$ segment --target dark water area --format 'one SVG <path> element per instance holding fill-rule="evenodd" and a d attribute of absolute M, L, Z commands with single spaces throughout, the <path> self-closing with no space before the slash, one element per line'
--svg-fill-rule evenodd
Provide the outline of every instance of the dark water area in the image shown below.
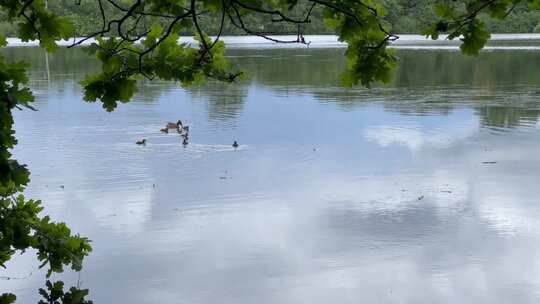
<path fill-rule="evenodd" d="M 227 55 L 248 73 L 246 80 L 230 85 L 211 82 L 195 87 L 181 88 L 177 83 L 143 82 L 135 99 L 109 114 L 97 103 L 83 103 L 79 81 L 97 69 L 97 63 L 82 52 L 63 49 L 49 56 L 51 80 L 46 79 L 44 52 L 34 48 L 7 48 L 3 54 L 10 59 L 31 62 L 31 85 L 36 94 L 38 112 L 22 111 L 15 114 L 18 143 L 15 156 L 30 167 L 33 176 L 26 195 L 44 200 L 45 212 L 93 241 L 93 249 L 79 278 L 95 303 L 523 303 L 538 303 L 540 299 L 540 207 L 537 188 L 540 181 L 540 71 L 540 53 L 536 50 L 488 49 L 475 59 L 447 49 L 397 49 L 401 64 L 391 83 L 370 88 L 340 88 L 339 78 L 344 66 L 342 49 L 231 49 Z M 31 252 L 13 259 L 0 274 L 21 280 L 0 280 L 0 290 L 16 293 L 20 303 L 37 303 L 37 289 L 43 286 L 45 276 Z M 190 144 L 184 148 L 178 135 L 158 132 L 166 122 L 181 119 L 191 127 Z M 69 285 L 76 284 L 80 274 L 67 271 L 59 277 Z M 134 145 L 141 137 L 147 140 L 146 146 Z M 241 144 L 237 150 L 230 146 L 235 139 Z"/>

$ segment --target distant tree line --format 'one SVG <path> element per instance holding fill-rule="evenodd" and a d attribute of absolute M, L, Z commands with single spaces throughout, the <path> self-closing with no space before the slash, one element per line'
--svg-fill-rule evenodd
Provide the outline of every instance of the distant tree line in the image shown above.
<path fill-rule="evenodd" d="M 385 19 L 391 26 L 393 33 L 402 34 L 417 34 L 438 20 L 433 8 L 434 0 L 385 0 L 384 4 L 387 12 Z M 84 36 L 92 33 L 96 28 L 96 23 L 101 19 L 100 12 L 97 8 L 97 1 L 91 0 L 71 0 L 67 1 L 57 0 L 48 0 L 49 9 L 58 15 L 69 17 L 75 26 L 77 35 Z M 540 32 L 540 11 L 529 8 L 525 3 L 518 3 L 504 20 L 494 20 L 486 17 L 481 19 L 486 23 L 486 29 L 493 33 L 527 33 Z M 296 34 L 300 32 L 304 34 L 333 34 L 324 24 L 321 9 L 317 7 L 311 15 L 311 23 L 299 25 L 283 22 L 274 22 L 263 15 L 246 16 L 246 23 L 260 31 L 271 34 Z M 17 25 L 6 21 L 7 17 L 0 14 L 0 34 L 9 37 L 15 36 Z M 220 26 L 215 22 L 216 16 L 201 16 L 201 23 L 209 30 L 209 34 L 216 34 Z M 245 35 L 245 32 L 226 22 L 222 34 L 231 35 Z M 105 13 L 112 17 L 119 12 L 109 4 L 103 1 Z M 300 3 L 295 9 L 299 18 L 310 8 Z M 193 34 L 186 31 L 185 35 Z"/>

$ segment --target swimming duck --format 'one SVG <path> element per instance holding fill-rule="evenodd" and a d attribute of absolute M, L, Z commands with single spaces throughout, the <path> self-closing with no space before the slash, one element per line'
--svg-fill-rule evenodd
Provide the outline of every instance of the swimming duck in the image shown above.
<path fill-rule="evenodd" d="M 146 139 L 142 139 L 142 140 L 136 142 L 137 145 L 145 145 L 146 143 Z"/>
<path fill-rule="evenodd" d="M 166 126 L 166 128 L 171 129 L 176 129 L 174 128 L 178 129 L 182 127 L 182 121 L 180 120 L 179 119 L 176 123 L 168 122 Z"/>
<path fill-rule="evenodd" d="M 239 147 L 239 145 L 236 140 L 235 142 L 234 140 L 234 144 L 233 142 L 232 147 L 237 148 Z"/>
<path fill-rule="evenodd" d="M 169 131 L 169 129 L 168 128 L 164 128 L 159 130 L 164 133 L 168 133 Z"/>

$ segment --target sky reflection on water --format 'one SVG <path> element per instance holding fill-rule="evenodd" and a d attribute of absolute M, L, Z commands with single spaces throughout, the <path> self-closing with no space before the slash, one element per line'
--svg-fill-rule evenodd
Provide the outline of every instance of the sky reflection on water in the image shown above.
<path fill-rule="evenodd" d="M 170 83 L 147 83 L 134 101 L 109 114 L 97 104 L 83 103 L 77 81 L 93 69 L 82 54 L 58 53 L 51 58 L 53 80 L 42 81 L 41 55 L 36 49 L 11 49 L 10 58 L 23 57 L 37 65 L 31 81 L 37 92 L 39 112 L 24 111 L 16 113 L 17 158 L 28 164 L 33 172 L 29 195 L 43 199 L 47 211 L 93 241 L 94 251 L 87 260 L 80 278 L 96 303 L 434 303 L 538 303 L 540 290 L 539 229 L 540 208 L 536 188 L 540 175 L 540 133 L 538 93 L 537 53 L 487 52 L 475 60 L 450 52 L 399 51 L 402 64 L 392 84 L 375 88 L 345 90 L 337 86 L 343 50 L 235 50 L 230 53 L 232 60 L 241 61 L 251 76 L 247 81 L 231 86 L 212 83 L 196 88 L 181 89 Z M 11 261 L 5 274 L 20 277 L 33 273 L 27 280 L 0 281 L 1 290 L 14 291 L 24 304 L 33 302 L 45 278 L 30 254 Z M 164 123 L 180 118 L 192 126 L 191 143 L 184 149 L 178 136 L 158 132 Z M 76 282 L 78 275 L 67 272 L 63 277 L 66 282 Z M 144 137 L 149 143 L 144 147 L 135 146 L 134 141 Z M 236 152 L 230 145 L 235 139 L 242 145 Z"/>

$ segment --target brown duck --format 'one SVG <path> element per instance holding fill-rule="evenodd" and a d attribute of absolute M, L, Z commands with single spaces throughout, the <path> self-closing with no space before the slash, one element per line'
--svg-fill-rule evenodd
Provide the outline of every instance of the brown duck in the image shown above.
<path fill-rule="evenodd" d="M 182 121 L 180 120 L 179 119 L 176 123 L 170 122 L 167 123 L 166 128 L 171 129 L 180 129 L 182 126 Z"/>

